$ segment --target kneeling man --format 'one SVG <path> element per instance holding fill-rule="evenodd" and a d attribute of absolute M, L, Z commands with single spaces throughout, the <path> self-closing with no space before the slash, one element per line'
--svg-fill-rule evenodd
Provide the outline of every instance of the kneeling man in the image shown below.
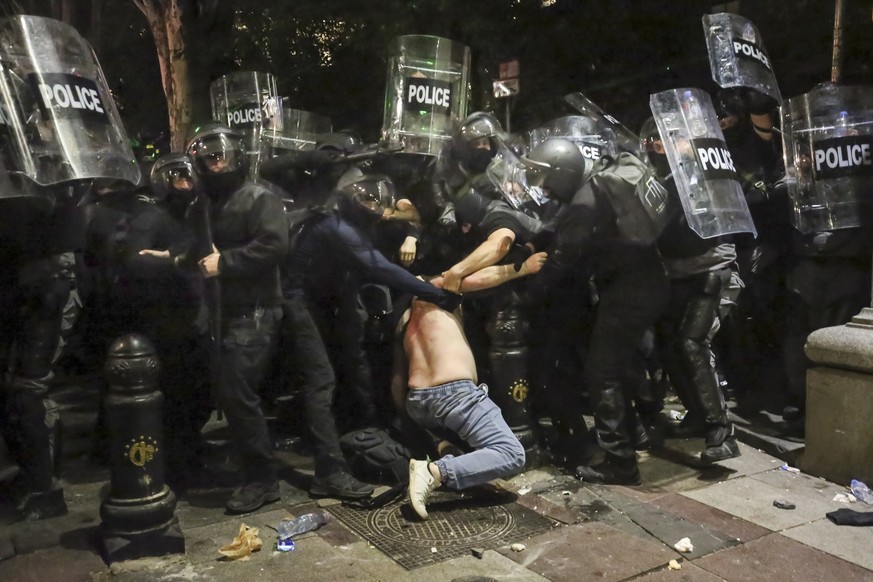
<path fill-rule="evenodd" d="M 406 411 L 413 420 L 426 429 L 448 429 L 457 433 L 474 451 L 458 456 L 448 454 L 433 462 L 411 459 L 409 467 L 409 499 L 414 510 L 423 519 L 427 519 L 426 503 L 431 492 L 443 484 L 458 490 L 483 484 L 493 479 L 511 475 L 519 471 L 525 463 L 524 449 L 503 418 L 500 409 L 487 397 L 487 386 L 478 384 L 474 357 L 463 330 L 460 307 L 451 313 L 431 303 L 413 298 L 399 321 L 395 350 L 392 390 L 396 404 L 402 408 L 404 395 Z M 516 278 L 538 272 L 546 258 L 546 253 L 536 253 L 527 259 L 518 271 L 511 265 L 500 265 L 487 267 L 462 279 L 461 292 L 470 292 L 487 289 Z M 442 276 L 429 281 L 439 288 L 442 284 Z"/>

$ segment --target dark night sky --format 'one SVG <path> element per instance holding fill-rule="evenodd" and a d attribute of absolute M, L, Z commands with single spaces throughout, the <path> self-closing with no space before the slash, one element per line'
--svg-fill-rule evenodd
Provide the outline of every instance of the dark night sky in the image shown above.
<path fill-rule="evenodd" d="M 207 81 L 234 70 L 262 70 L 275 74 L 280 94 L 290 96 L 293 107 L 331 116 L 335 127 L 356 127 L 369 141 L 377 138 L 382 122 L 387 52 L 391 38 L 401 34 L 431 34 L 460 41 L 471 47 L 473 58 L 471 110 L 492 108 L 502 113 L 505 105 L 490 95 L 498 61 L 516 57 L 521 63 L 521 93 L 512 103 L 513 129 L 527 130 L 554 116 L 568 113 L 560 98 L 569 92 L 581 91 L 633 129 L 648 115 L 648 94 L 671 88 L 693 86 L 713 90 L 700 18 L 716 4 L 711 0 L 556 0 L 553 5 L 541 9 L 541 0 L 519 0 L 512 11 L 495 9 L 506 5 L 508 0 L 372 0 L 355 4 L 344 0 L 297 0 L 292 4 L 252 0 L 233 2 L 229 0 L 218 4 L 226 22 L 233 22 L 234 12 L 244 6 L 253 22 L 269 7 L 312 22 L 325 17 L 362 23 L 354 40 L 338 39 L 333 66 L 319 67 L 307 39 L 280 38 L 271 46 L 270 57 L 260 55 L 254 42 L 210 32 L 205 47 L 218 53 L 199 74 L 197 99 L 208 108 Z M 834 9 L 833 0 L 741 0 L 738 11 L 758 26 L 769 54 L 784 97 L 795 96 L 830 78 Z M 142 17 L 129 0 L 104 4 L 104 24 L 97 35 L 90 34 L 108 79 L 122 102 L 125 121 L 131 134 L 166 126 L 166 115 L 152 40 Z M 873 85 L 873 0 L 844 0 L 846 11 L 844 83 Z"/>

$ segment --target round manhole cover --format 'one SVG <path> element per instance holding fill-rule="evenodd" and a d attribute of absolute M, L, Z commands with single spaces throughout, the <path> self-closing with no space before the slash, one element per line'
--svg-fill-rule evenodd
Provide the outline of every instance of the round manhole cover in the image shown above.
<path fill-rule="evenodd" d="M 372 512 L 368 517 L 368 529 L 376 536 L 392 541 L 410 545 L 430 548 L 455 544 L 476 545 L 502 537 L 512 530 L 515 523 L 515 516 L 504 506 L 468 507 L 453 507 L 442 512 L 438 505 L 431 503 L 428 508 L 429 516 L 428 521 L 410 521 L 407 510 L 400 506 L 388 507 Z"/>

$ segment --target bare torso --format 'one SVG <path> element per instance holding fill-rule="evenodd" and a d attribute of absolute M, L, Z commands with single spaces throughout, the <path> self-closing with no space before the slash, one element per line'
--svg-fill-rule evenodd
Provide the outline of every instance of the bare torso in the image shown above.
<path fill-rule="evenodd" d="M 460 317 L 460 310 L 450 313 L 430 303 L 414 299 L 408 314 L 408 323 L 403 339 L 403 347 L 408 363 L 408 387 L 413 389 L 430 387 L 457 380 L 471 380 L 478 383 L 475 363 L 472 352 L 464 334 Z"/>

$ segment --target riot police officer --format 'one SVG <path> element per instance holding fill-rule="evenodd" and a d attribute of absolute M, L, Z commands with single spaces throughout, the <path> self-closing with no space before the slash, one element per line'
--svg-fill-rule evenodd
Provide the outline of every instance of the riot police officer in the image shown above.
<path fill-rule="evenodd" d="M 288 229 L 281 200 L 268 190 L 246 179 L 242 136 L 229 128 L 216 124 L 208 124 L 196 129 L 185 151 L 192 158 L 195 172 L 203 184 L 210 201 L 213 251 L 196 262 L 205 279 L 217 278 L 221 286 L 222 334 L 220 369 L 216 391 L 218 404 L 224 412 L 242 461 L 243 485 L 232 494 L 226 506 L 229 513 L 246 513 L 279 499 L 280 495 L 266 420 L 260 406 L 259 389 L 275 354 L 282 315 L 279 267 L 288 250 Z"/>
<path fill-rule="evenodd" d="M 286 328 L 292 339 L 292 351 L 284 356 L 300 363 L 293 368 L 300 374 L 310 429 L 314 440 L 316 459 L 315 477 L 310 490 L 314 495 L 333 495 L 346 498 L 366 497 L 372 493 L 372 487 L 353 478 L 339 448 L 336 419 L 331 410 L 336 382 L 335 369 L 339 366 L 345 373 L 341 378 L 339 402 L 344 405 L 352 404 L 354 424 L 359 427 L 378 422 L 378 415 L 368 366 L 361 348 L 363 328 L 357 309 L 358 290 L 363 279 L 417 295 L 438 305 L 456 306 L 461 298 L 422 281 L 389 260 L 373 247 L 368 234 L 393 203 L 393 184 L 385 175 L 360 174 L 340 183 L 331 203 L 309 215 L 301 224 L 285 268 L 283 286 L 286 314 L 297 325 Z M 327 357 L 325 344 L 338 348 L 332 361 Z"/>
<path fill-rule="evenodd" d="M 658 247 L 670 278 L 669 300 L 663 315 L 656 325 L 661 358 L 672 385 L 688 411 L 680 426 L 674 428 L 673 436 L 705 436 L 705 449 L 701 454 L 701 461 L 711 463 L 740 455 L 732 423 L 728 420 L 726 403 L 719 384 L 711 352 L 711 342 L 720 325 L 719 309 L 723 294 L 727 292 L 736 267 L 736 251 L 733 243 L 725 237 L 703 239 L 690 228 L 683 213 L 679 213 L 658 239 Z M 649 119 L 640 130 L 652 164 L 667 187 L 673 188 L 667 160 L 654 119 Z"/>
<path fill-rule="evenodd" d="M 598 180 L 599 174 L 607 172 L 615 161 L 607 156 L 591 167 L 575 144 L 565 139 L 549 138 L 531 150 L 525 159 L 530 166 L 528 184 L 542 188 L 545 195 L 560 202 L 564 206 L 555 224 L 556 238 L 546 263 L 537 278 L 532 281 L 532 296 L 537 303 L 547 289 L 553 287 L 575 268 L 583 268 L 594 280 L 599 298 L 589 339 L 590 347 L 584 358 L 584 381 L 595 410 L 595 431 L 598 443 L 605 453 L 603 461 L 595 464 L 584 463 L 576 468 L 576 476 L 585 481 L 601 483 L 634 484 L 641 481 L 632 439 L 642 425 L 631 401 L 631 385 L 628 372 L 644 334 L 661 313 L 667 295 L 667 278 L 656 248 L 653 244 L 638 244 L 630 241 L 618 230 L 616 212 L 609 200 L 610 182 Z M 587 297 L 575 297 L 576 301 L 586 301 Z"/>

